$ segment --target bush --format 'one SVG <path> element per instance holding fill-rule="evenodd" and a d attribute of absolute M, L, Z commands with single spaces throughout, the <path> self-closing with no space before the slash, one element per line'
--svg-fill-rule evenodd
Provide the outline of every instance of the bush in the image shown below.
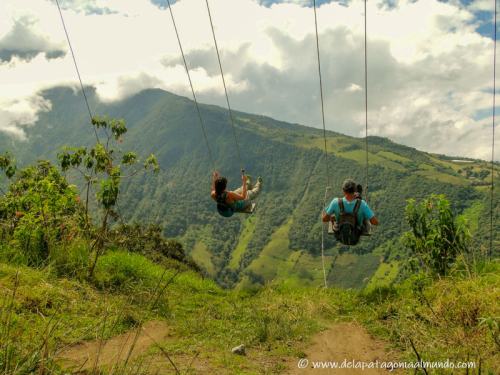
<path fill-rule="evenodd" d="M 5 243 L 10 243 L 13 249 L 20 252 L 28 265 L 35 266 L 45 264 L 49 257 L 52 249 L 80 231 L 84 225 L 84 207 L 79 201 L 76 190 L 48 161 L 39 160 L 37 165 L 31 166 L 21 170 L 9 186 L 4 198 L 0 199 L 0 239 Z"/>
<path fill-rule="evenodd" d="M 445 275 L 450 266 L 460 254 L 468 251 L 466 244 L 466 240 L 470 236 L 468 231 L 462 218 L 455 219 L 452 212 L 449 201 L 445 199 L 443 195 L 432 195 L 430 199 L 426 200 L 420 205 L 416 207 L 412 198 L 409 204 L 406 208 L 406 218 L 412 230 L 405 233 L 404 242 L 420 259 L 424 266 L 432 271 L 441 275 Z"/>

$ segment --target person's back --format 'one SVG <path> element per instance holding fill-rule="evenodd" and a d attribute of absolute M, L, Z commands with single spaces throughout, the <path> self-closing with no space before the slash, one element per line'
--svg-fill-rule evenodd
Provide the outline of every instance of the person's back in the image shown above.
<path fill-rule="evenodd" d="M 360 199 L 361 189 L 358 188 L 353 180 L 349 179 L 344 181 L 343 186 L 344 197 L 333 199 L 325 210 L 326 212 L 323 218 L 323 222 L 334 221 L 334 230 L 337 239 L 343 243 L 350 245 L 355 245 L 358 241 L 361 234 L 361 228 L 363 227 L 365 220 L 369 221 L 372 225 L 378 225 L 378 221 L 365 201 Z"/>

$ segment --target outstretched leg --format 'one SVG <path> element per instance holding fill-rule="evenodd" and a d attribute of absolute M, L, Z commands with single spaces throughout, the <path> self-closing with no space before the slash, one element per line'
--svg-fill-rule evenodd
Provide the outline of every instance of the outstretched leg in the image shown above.
<path fill-rule="evenodd" d="M 254 188 L 248 191 L 247 190 L 247 195 L 245 201 L 245 208 L 249 207 L 251 205 L 251 201 L 257 198 L 261 191 L 263 181 L 262 178 L 259 177 L 258 181 Z"/>
<path fill-rule="evenodd" d="M 250 181 L 248 179 L 246 183 L 247 191 L 247 195 L 249 191 L 254 188 Z M 237 194 L 241 194 L 243 190 L 243 188 L 241 187 L 237 189 L 234 192 Z"/>

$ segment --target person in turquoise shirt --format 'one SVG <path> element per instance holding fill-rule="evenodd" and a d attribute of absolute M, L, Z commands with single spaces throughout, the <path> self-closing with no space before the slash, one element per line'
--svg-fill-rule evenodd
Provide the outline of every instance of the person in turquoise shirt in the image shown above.
<path fill-rule="evenodd" d="M 343 199 L 344 209 L 346 213 L 353 212 L 356 203 L 357 187 L 355 181 L 351 179 L 344 180 L 343 187 L 342 187 L 344 196 Z M 377 226 L 379 223 L 377 219 L 366 202 L 362 200 L 357 215 L 359 228 L 362 226 L 365 219 L 370 221 L 369 222 L 373 225 Z M 323 222 L 334 221 L 338 222 L 338 218 L 340 214 L 339 198 L 334 198 L 325 210 L 326 212 L 323 217 Z"/>
<path fill-rule="evenodd" d="M 242 175 L 242 187 L 234 191 L 226 191 L 227 185 L 227 179 L 222 176 L 218 176 L 218 172 L 214 172 L 211 196 L 218 203 L 218 210 L 219 214 L 225 217 L 229 217 L 233 215 L 235 211 L 241 211 L 249 207 L 252 203 L 251 201 L 257 198 L 260 193 L 263 182 L 263 178 L 259 177 L 255 186 L 252 185 L 250 176 Z M 226 207 L 230 209 L 223 210 L 219 209 L 221 203 L 223 209 Z"/>

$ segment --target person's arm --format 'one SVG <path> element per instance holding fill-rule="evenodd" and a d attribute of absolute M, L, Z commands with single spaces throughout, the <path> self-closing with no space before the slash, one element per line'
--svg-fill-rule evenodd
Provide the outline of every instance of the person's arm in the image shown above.
<path fill-rule="evenodd" d="M 212 192 L 216 191 L 215 190 L 215 182 L 218 176 L 218 173 L 215 171 L 214 170 L 213 181 L 212 188 Z"/>
<path fill-rule="evenodd" d="M 363 201 L 364 205 L 364 218 L 368 220 L 373 225 L 378 226 L 379 224 L 378 220 L 377 219 L 365 201 Z"/>
<path fill-rule="evenodd" d="M 324 215 L 322 221 L 325 222 L 332 221 L 332 223 L 335 219 L 335 214 L 331 215 L 327 214 L 329 213 L 324 213 L 326 214 Z"/>
<path fill-rule="evenodd" d="M 242 193 L 240 194 L 238 194 L 234 192 L 230 192 L 229 191 L 228 196 L 235 201 L 240 201 L 245 199 L 246 197 L 246 192 L 247 186 L 246 182 L 247 180 L 246 175 L 243 175 L 242 178 Z"/>
<path fill-rule="evenodd" d="M 211 196 L 214 200 L 216 200 L 215 191 L 215 182 L 218 176 L 218 173 L 215 171 L 214 171 L 212 187 Z"/>
<path fill-rule="evenodd" d="M 330 221 L 335 222 L 335 212 L 333 206 L 337 198 L 335 198 L 325 209 L 326 212 L 325 213 L 322 220 L 323 222 L 327 222 Z M 331 214 L 328 213 L 330 212 Z"/>

